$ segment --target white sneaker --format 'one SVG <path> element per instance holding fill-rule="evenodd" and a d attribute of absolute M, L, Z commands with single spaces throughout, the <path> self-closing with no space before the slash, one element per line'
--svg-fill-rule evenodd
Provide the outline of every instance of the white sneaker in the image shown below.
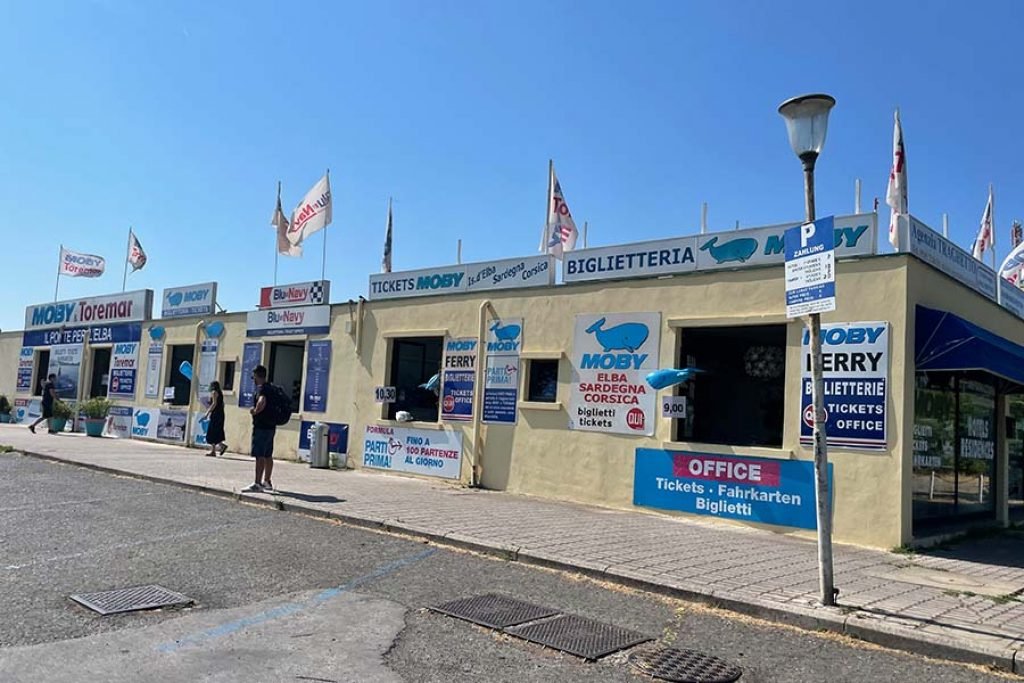
<path fill-rule="evenodd" d="M 260 485 L 255 483 L 241 490 L 245 492 L 254 493 L 263 492 L 264 488 Z"/>

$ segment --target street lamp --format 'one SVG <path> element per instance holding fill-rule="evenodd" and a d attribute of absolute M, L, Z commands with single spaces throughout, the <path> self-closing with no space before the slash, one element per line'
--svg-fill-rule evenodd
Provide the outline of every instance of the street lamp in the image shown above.
<path fill-rule="evenodd" d="M 825 424 L 824 393 L 820 313 L 813 313 L 808 316 L 813 386 L 812 397 L 814 413 L 813 436 L 820 595 L 821 603 L 826 606 L 835 606 L 830 503 L 828 484 L 828 463 Z M 805 191 L 806 223 L 815 221 L 814 166 L 825 141 L 829 114 L 836 100 L 827 94 L 812 94 L 792 98 L 782 103 L 777 111 L 785 120 L 791 147 L 803 164 Z"/>

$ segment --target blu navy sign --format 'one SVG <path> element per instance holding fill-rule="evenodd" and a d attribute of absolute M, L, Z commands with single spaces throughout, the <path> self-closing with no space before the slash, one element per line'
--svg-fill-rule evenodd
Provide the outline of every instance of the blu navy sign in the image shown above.
<path fill-rule="evenodd" d="M 206 283 L 168 289 L 164 290 L 161 314 L 162 318 L 207 315 L 215 314 L 217 289 L 217 282 Z"/>
<path fill-rule="evenodd" d="M 375 300 L 434 295 L 554 285 L 554 260 L 552 256 L 544 255 L 429 269 L 371 275 L 369 279 L 369 300 Z"/>
<path fill-rule="evenodd" d="M 647 277 L 693 272 L 757 266 L 778 265 L 784 263 L 785 231 L 799 224 L 787 224 L 705 235 L 578 250 L 566 254 L 562 266 L 563 282 L 570 282 Z M 877 234 L 877 217 L 873 213 L 834 218 L 834 235 L 835 247 L 839 258 L 874 254 Z"/>
<path fill-rule="evenodd" d="M 330 281 L 323 280 L 277 286 L 261 288 L 259 308 L 263 309 L 307 305 L 320 305 L 329 303 L 330 293 Z"/>
<path fill-rule="evenodd" d="M 441 418 L 446 421 L 467 421 L 472 419 L 476 370 L 478 354 L 478 341 L 474 338 L 458 338 L 446 340 L 443 366 L 441 400 L 442 413 Z"/>
<path fill-rule="evenodd" d="M 325 334 L 329 332 L 330 326 L 330 305 L 321 305 L 319 306 L 302 306 L 287 308 L 279 308 L 255 311 L 247 313 L 247 337 L 294 335 L 304 335 Z"/>
<path fill-rule="evenodd" d="M 796 318 L 806 315 L 834 311 L 836 307 L 835 280 L 834 217 L 827 217 L 787 230 L 785 234 L 785 288 L 787 317 Z"/>
<path fill-rule="evenodd" d="M 889 326 L 887 322 L 823 323 L 821 333 L 823 352 L 824 388 L 827 442 L 830 446 L 870 450 L 884 450 L 887 444 L 886 433 L 886 411 L 889 344 Z M 802 368 L 801 443 L 808 446 L 813 445 L 812 434 L 813 419 L 811 365 L 809 345 L 809 334 L 805 329 L 802 341 Z"/>
<path fill-rule="evenodd" d="M 35 305 L 26 308 L 25 331 L 40 329 L 71 326 L 108 325 L 115 323 L 147 320 L 151 318 L 153 290 L 140 290 L 133 292 Z"/>
<path fill-rule="evenodd" d="M 813 461 L 802 461 L 719 456 L 689 452 L 673 452 L 657 449 L 637 448 L 635 459 L 633 501 L 635 505 L 789 527 L 816 529 L 816 517 Z M 832 464 L 828 465 L 829 491 L 832 483 Z"/>
<path fill-rule="evenodd" d="M 644 381 L 645 374 L 658 367 L 661 317 L 659 313 L 596 314 L 577 316 L 572 357 L 573 382 L 569 410 L 569 429 L 639 435 L 653 435 L 657 406 L 657 395 Z"/>
<path fill-rule="evenodd" d="M 482 419 L 485 423 L 508 424 L 515 424 L 517 420 L 517 408 L 520 377 L 520 356 L 523 340 L 523 318 L 494 320 L 488 331 L 486 342 L 486 356 Z"/>

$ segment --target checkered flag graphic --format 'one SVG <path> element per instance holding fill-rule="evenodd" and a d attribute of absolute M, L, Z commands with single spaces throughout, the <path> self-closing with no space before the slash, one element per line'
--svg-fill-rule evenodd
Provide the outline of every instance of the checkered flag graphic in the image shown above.
<path fill-rule="evenodd" d="M 311 285 L 309 293 L 309 299 L 311 304 L 324 304 L 324 292 L 323 283 L 320 281 L 316 281 Z"/>

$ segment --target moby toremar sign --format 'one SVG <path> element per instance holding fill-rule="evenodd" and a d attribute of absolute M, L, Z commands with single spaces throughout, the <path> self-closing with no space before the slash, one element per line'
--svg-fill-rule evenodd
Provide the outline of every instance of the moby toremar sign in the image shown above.
<path fill-rule="evenodd" d="M 143 321 L 151 319 L 153 290 L 141 290 L 104 296 L 78 299 L 28 306 L 26 310 L 25 323 L 25 330 L 78 326 L 107 325 L 115 323 Z"/>
<path fill-rule="evenodd" d="M 786 230 L 800 224 L 793 223 L 782 225 L 580 250 L 567 253 L 562 264 L 563 281 L 567 283 L 600 280 L 651 277 L 691 272 L 754 266 L 781 265 L 785 262 L 784 235 Z M 836 257 L 840 258 L 873 254 L 875 250 L 877 218 L 873 213 L 835 218 L 834 227 Z"/>
<path fill-rule="evenodd" d="M 519 258 L 410 271 L 370 275 L 369 283 L 369 300 L 375 300 L 530 287 L 554 285 L 554 258 L 547 255 Z"/>

